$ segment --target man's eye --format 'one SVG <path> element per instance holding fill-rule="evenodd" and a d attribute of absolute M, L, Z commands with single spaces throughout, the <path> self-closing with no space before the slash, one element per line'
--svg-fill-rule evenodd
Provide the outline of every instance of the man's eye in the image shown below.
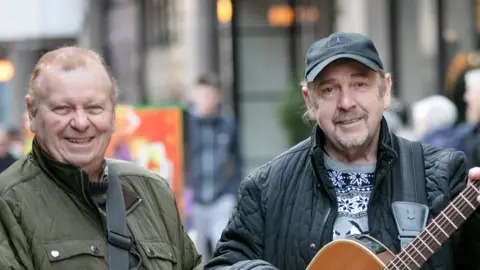
<path fill-rule="evenodd" d="M 71 112 L 71 108 L 67 106 L 58 106 L 54 108 L 54 112 L 61 115 L 65 115 Z"/>
<path fill-rule="evenodd" d="M 332 87 L 328 87 L 326 88 L 325 88 L 321 91 L 325 94 L 329 94 L 334 92 L 336 90 Z"/>
<path fill-rule="evenodd" d="M 99 113 L 103 112 L 103 108 L 99 106 L 92 106 L 88 108 L 89 113 L 94 114 L 101 114 Z"/>

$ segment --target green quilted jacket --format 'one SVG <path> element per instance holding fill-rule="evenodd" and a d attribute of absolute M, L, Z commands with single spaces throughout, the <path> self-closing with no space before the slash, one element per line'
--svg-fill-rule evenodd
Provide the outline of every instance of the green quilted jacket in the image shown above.
<path fill-rule="evenodd" d="M 34 142 L 31 153 L 19 160 L 0 175 L 0 269 L 26 269 L 30 270 L 69 269 L 108 269 L 106 230 L 104 223 L 105 216 L 102 210 L 96 206 L 89 194 L 87 175 L 78 168 L 57 162 L 49 156 Z M 188 235 L 184 231 L 173 195 L 166 182 L 158 176 L 128 162 L 107 161 L 108 166 L 113 166 L 118 173 L 122 186 L 127 213 L 127 223 L 133 242 L 133 250 L 140 258 L 140 267 L 133 268 L 151 270 L 166 269 L 178 270 L 199 268 L 201 259 Z"/>

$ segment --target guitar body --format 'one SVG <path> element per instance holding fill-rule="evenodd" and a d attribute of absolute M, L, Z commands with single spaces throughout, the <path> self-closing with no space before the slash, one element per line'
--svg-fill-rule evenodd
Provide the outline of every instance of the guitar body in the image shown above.
<path fill-rule="evenodd" d="M 333 270 L 381 270 L 387 265 L 389 261 L 393 259 L 395 255 L 383 245 L 372 237 L 365 235 L 353 235 L 344 239 L 336 240 L 324 246 L 316 255 L 307 267 L 307 270 L 318 270 L 322 269 Z"/>

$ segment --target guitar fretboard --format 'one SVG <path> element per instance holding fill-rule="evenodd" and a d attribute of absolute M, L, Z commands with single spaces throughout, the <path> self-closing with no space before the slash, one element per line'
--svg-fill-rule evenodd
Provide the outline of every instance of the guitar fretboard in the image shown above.
<path fill-rule="evenodd" d="M 411 270 L 420 268 L 464 222 L 476 209 L 480 205 L 476 199 L 480 192 L 480 181 L 474 181 L 467 186 L 436 218 L 432 220 L 422 232 L 415 238 L 387 265 L 385 269 L 407 269 Z"/>

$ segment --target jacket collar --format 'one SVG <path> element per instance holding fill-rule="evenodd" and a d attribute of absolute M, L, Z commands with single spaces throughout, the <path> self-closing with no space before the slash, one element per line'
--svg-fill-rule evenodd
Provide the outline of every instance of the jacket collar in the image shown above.
<path fill-rule="evenodd" d="M 34 138 L 30 155 L 30 159 L 38 165 L 47 176 L 66 192 L 81 198 L 85 201 L 93 204 L 91 197 L 91 192 L 89 186 L 88 174 L 79 167 L 70 164 L 62 163 L 56 160 L 43 150 L 35 138 Z M 127 212 L 139 199 L 138 193 L 122 184 L 122 188 L 125 205 Z"/>
<path fill-rule="evenodd" d="M 394 149 L 392 136 L 393 136 L 389 130 L 388 125 L 386 120 L 383 116 L 380 125 L 380 133 L 378 149 L 377 154 L 377 167 L 385 167 L 393 162 L 397 157 L 397 153 Z M 325 144 L 325 135 L 323 131 L 317 125 L 313 128 L 312 137 L 313 138 L 312 145 L 312 153 L 314 154 L 316 166 L 321 164 L 323 168 L 323 148 Z"/>
<path fill-rule="evenodd" d="M 32 145 L 31 156 L 33 159 L 49 178 L 55 182 L 59 186 L 67 192 L 83 197 L 89 196 L 90 194 L 88 184 L 88 176 L 81 168 L 68 164 L 59 162 L 52 157 L 45 151 L 40 146 L 36 138 L 34 138 Z"/>

